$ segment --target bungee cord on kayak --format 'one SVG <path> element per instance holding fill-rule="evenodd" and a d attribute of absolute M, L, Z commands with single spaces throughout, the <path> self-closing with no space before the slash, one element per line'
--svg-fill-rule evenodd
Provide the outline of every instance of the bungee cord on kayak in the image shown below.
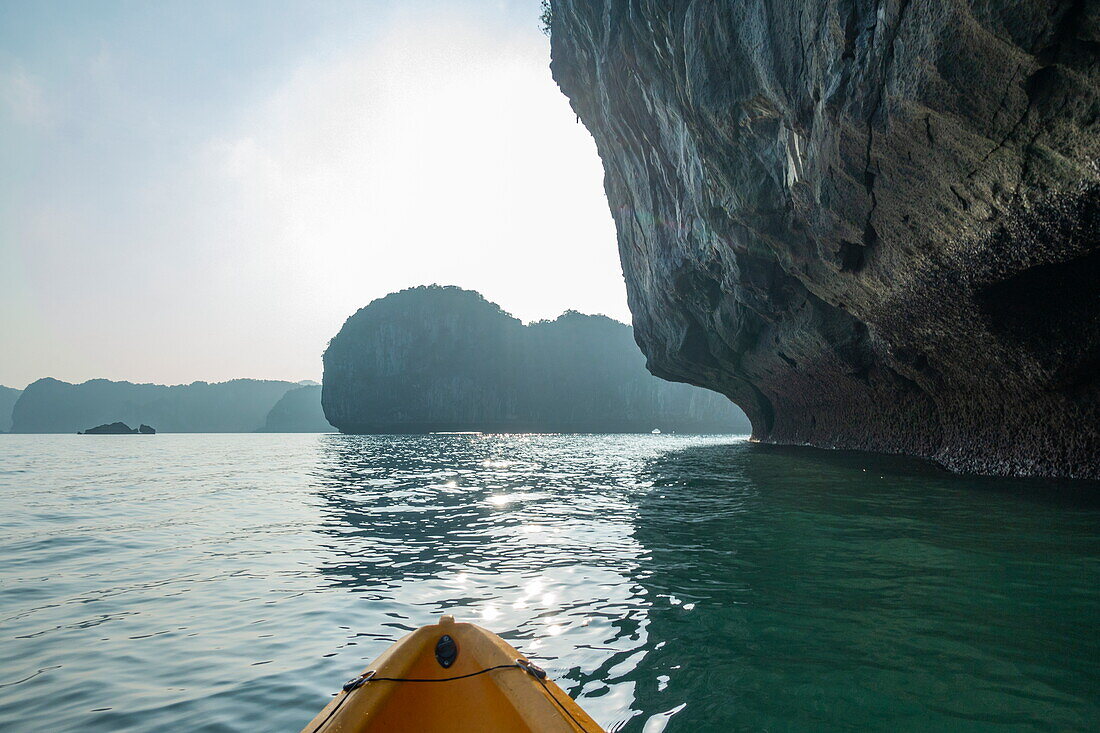
<path fill-rule="evenodd" d="M 545 670 L 523 657 L 512 657 L 512 661 L 493 664 L 460 674 L 443 677 L 425 676 L 434 669 L 448 669 L 460 659 L 489 661 L 493 656 L 516 651 L 496 635 L 472 624 L 456 624 L 451 616 L 444 615 L 439 624 L 422 627 L 398 641 L 367 670 L 342 685 L 342 694 L 315 718 L 304 733 L 318 733 L 335 720 L 342 720 L 341 730 L 365 731 L 385 730 L 385 724 L 378 719 L 397 709 L 402 717 L 416 714 L 437 715 L 426 710 L 449 710 L 451 706 L 466 701 L 474 691 L 468 690 L 453 694 L 428 691 L 399 699 L 399 695 L 379 692 L 371 700 L 358 700 L 350 704 L 356 691 L 371 689 L 369 683 L 381 682 L 423 684 L 426 690 L 438 690 L 438 686 L 426 683 L 457 683 L 486 675 L 491 672 L 517 669 L 536 682 L 542 694 L 530 694 L 530 688 L 517 694 L 515 684 L 490 683 L 497 696 L 476 714 L 542 726 L 536 729 L 594 733 L 602 730 L 581 708 L 548 678 Z M 418 670 L 421 674 L 394 674 L 398 670 Z M 553 703 L 553 708 L 545 708 L 546 697 Z"/>
<path fill-rule="evenodd" d="M 527 660 L 520 658 L 512 664 L 505 664 L 497 665 L 473 672 L 461 675 L 443 678 L 378 677 L 374 670 L 370 670 L 350 680 L 343 685 L 342 690 L 348 694 L 356 690 L 368 682 L 395 682 L 418 683 L 448 682 L 466 679 L 502 669 L 521 669 L 537 679 L 545 689 L 546 671 Z M 546 689 L 548 695 L 575 724 L 583 730 L 588 730 Z M 328 716 L 313 732 L 319 731 L 331 718 L 346 699 L 347 694 Z"/>
<path fill-rule="evenodd" d="M 518 668 L 519 664 L 506 664 L 498 665 L 467 674 L 443 678 L 413 678 L 391 677 L 378 677 L 371 671 L 352 679 L 343 686 L 344 691 L 351 691 L 359 687 L 366 682 L 377 681 L 405 682 L 416 683 L 447 682 L 473 677 L 500 669 Z"/>

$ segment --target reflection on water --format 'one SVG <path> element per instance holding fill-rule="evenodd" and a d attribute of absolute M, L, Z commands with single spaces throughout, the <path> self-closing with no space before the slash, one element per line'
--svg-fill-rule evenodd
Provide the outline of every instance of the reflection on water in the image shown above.
<path fill-rule="evenodd" d="M 676 718 L 677 729 L 815 730 L 826 729 L 1089 729 L 1097 724 L 1100 638 L 1095 626 L 1100 605 L 1100 541 L 1096 487 L 965 479 L 904 460 L 747 445 L 689 448 L 654 461 L 648 471 L 655 488 L 640 499 L 635 537 L 646 549 L 639 578 L 651 600 L 648 618 L 652 650 L 633 671 L 645 713 L 684 705 Z"/>
<path fill-rule="evenodd" d="M 298 729 L 334 689 L 402 634 L 447 612 L 490 627 L 541 662 L 603 725 L 620 730 L 1090 729 L 1099 717 L 1100 507 L 1093 487 L 958 478 L 909 461 L 756 446 L 735 439 L 676 436 L 164 436 L 152 441 L 81 442 L 72 436 L 4 436 L 0 443 L 0 495 L 10 511 L 0 523 L 0 729 L 140 730 L 171 726 L 189 730 Z"/>
<path fill-rule="evenodd" d="M 389 641 L 445 612 L 488 626 L 543 664 L 572 693 L 593 698 L 588 707 L 610 724 L 621 720 L 631 708 L 633 683 L 620 680 L 633 655 L 643 650 L 644 588 L 634 581 L 641 549 L 633 538 L 636 498 L 643 489 L 644 461 L 660 452 L 658 444 L 631 436 L 436 436 L 391 438 L 339 438 L 330 443 L 318 477 L 319 493 L 329 505 L 322 509 L 321 540 L 332 552 L 333 560 L 321 569 L 333 582 L 371 602 L 373 610 L 389 607 L 377 638 Z"/>

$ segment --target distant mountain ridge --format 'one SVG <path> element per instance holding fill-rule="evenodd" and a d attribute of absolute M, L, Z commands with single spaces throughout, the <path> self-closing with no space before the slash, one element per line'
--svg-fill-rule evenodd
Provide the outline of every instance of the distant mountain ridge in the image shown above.
<path fill-rule="evenodd" d="M 131 382 L 94 379 L 77 385 L 52 378 L 43 378 L 29 385 L 18 398 L 11 413 L 13 433 L 74 433 L 90 426 L 118 422 L 153 425 L 159 432 L 252 432 L 264 427 L 269 410 L 290 390 L 300 388 L 296 383 L 276 380 L 238 379 L 220 383 L 195 382 L 187 385 L 136 384 Z"/>
<path fill-rule="evenodd" d="M 451 431 L 455 430 L 574 432 L 647 432 L 656 427 L 667 432 L 748 432 L 748 423 L 743 413 L 722 395 L 692 386 L 664 381 L 646 372 L 645 359 L 634 341 L 632 328 L 609 318 L 568 311 L 555 320 L 526 325 L 475 292 L 454 287 L 424 286 L 395 293 L 372 302 L 351 316 L 325 351 L 322 404 L 327 420 L 341 431 L 355 433 Z"/>

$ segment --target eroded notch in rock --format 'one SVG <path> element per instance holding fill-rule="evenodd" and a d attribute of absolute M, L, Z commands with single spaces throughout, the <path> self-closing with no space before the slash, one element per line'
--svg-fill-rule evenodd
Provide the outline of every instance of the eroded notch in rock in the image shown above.
<path fill-rule="evenodd" d="M 839 256 L 841 271 L 846 272 L 858 272 L 864 266 L 864 246 L 854 242 L 843 240 L 840 245 Z"/>

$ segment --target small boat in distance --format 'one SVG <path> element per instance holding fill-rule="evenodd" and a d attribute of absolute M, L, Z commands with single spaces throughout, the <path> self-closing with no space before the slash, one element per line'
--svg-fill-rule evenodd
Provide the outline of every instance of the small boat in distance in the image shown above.
<path fill-rule="evenodd" d="M 500 733 L 604 733 L 603 729 L 539 668 L 497 635 L 471 623 L 455 623 L 453 616 L 443 615 L 438 623 L 422 627 L 395 642 L 361 674 L 344 684 L 341 692 L 303 729 L 302 733 L 400 733 L 471 733 L 489 731 Z"/>
<path fill-rule="evenodd" d="M 651 432 L 651 434 L 660 434 L 663 432 L 658 428 L 654 428 Z"/>

